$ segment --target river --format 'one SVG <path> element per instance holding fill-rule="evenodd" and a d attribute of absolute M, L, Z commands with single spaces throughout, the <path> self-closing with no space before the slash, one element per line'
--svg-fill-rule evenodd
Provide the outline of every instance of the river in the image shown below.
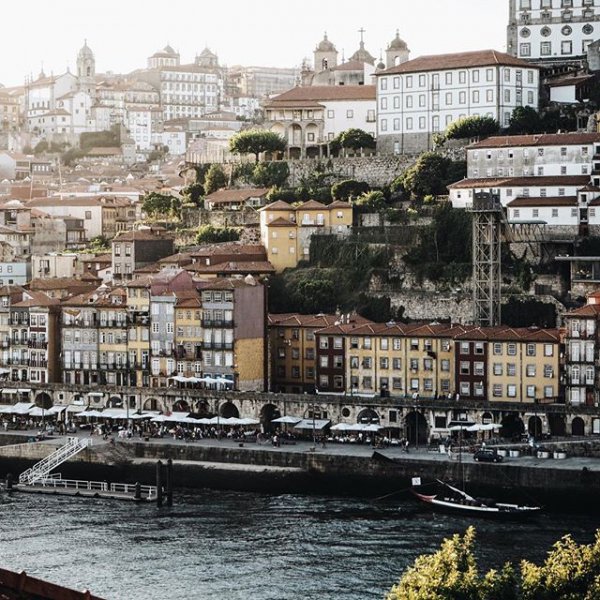
<path fill-rule="evenodd" d="M 0 565 L 77 589 L 87 588 L 108 600 L 284 600 L 380 600 L 418 554 L 435 550 L 445 536 L 464 531 L 472 521 L 461 517 L 432 514 L 412 500 L 377 501 L 288 495 L 276 496 L 233 492 L 203 491 L 176 494 L 174 507 L 157 509 L 155 505 L 23 494 L 0 494 Z M 545 514 L 526 524 L 505 524 L 477 520 L 479 563 L 485 567 L 498 566 L 507 559 L 542 559 L 552 543 L 570 531 L 580 543 L 592 541 L 594 529 L 600 526 L 600 517 Z"/>

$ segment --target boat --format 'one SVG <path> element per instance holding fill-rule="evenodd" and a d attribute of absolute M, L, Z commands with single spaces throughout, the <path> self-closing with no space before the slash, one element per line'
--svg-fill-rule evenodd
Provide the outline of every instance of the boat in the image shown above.
<path fill-rule="evenodd" d="M 436 480 L 440 488 L 440 492 L 433 494 L 423 493 L 414 488 L 421 486 L 420 478 L 414 478 L 411 492 L 421 501 L 441 510 L 481 517 L 498 518 L 518 518 L 530 516 L 540 511 L 542 507 L 498 502 L 488 499 L 475 498 L 464 491 L 441 480 Z"/>

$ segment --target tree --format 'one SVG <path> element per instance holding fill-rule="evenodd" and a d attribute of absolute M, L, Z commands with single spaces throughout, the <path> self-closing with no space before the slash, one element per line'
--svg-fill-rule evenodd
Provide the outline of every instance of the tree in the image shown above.
<path fill-rule="evenodd" d="M 225 228 L 216 228 L 211 225 L 203 225 L 199 230 L 196 239 L 196 244 L 217 243 L 233 241 L 238 241 L 240 238 L 240 234 L 238 230 L 231 228 L 223 227 Z"/>
<path fill-rule="evenodd" d="M 204 186 L 198 182 L 194 182 L 185 187 L 182 191 L 182 194 L 188 198 L 189 202 L 199 207 L 202 205 L 202 198 L 204 195 Z"/>
<path fill-rule="evenodd" d="M 88 244 L 88 248 L 91 252 L 96 253 L 100 253 L 110 251 L 111 247 L 110 241 L 104 236 L 98 236 L 91 238 Z"/>
<path fill-rule="evenodd" d="M 365 182 L 350 179 L 348 180 L 344 180 L 334 184 L 331 189 L 331 194 L 334 200 L 349 200 L 357 197 L 370 191 L 370 186 Z"/>
<path fill-rule="evenodd" d="M 259 157 L 260 153 L 265 152 L 273 153 L 280 152 L 284 152 L 287 146 L 286 142 L 282 137 L 274 132 L 256 129 L 242 131 L 230 138 L 229 147 L 230 151 L 235 154 L 255 154 L 255 162 L 259 163 Z"/>
<path fill-rule="evenodd" d="M 150 192 L 145 195 L 142 205 L 143 211 L 150 217 L 156 217 L 173 215 L 174 216 L 178 214 L 180 207 L 180 200 L 174 196 L 166 194 L 162 194 L 157 192 Z"/>
<path fill-rule="evenodd" d="M 374 137 L 363 130 L 356 128 L 351 128 L 342 132 L 329 143 L 330 151 L 337 152 L 342 148 L 349 149 L 355 151 L 365 148 L 370 149 L 375 148 L 376 144 Z"/>
<path fill-rule="evenodd" d="M 354 205 L 361 208 L 362 212 L 378 212 L 387 207 L 385 197 L 381 191 L 372 191 L 364 194 L 354 201 Z"/>
<path fill-rule="evenodd" d="M 488 136 L 499 132 L 499 125 L 497 121 L 490 117 L 473 116 L 457 120 L 451 123 L 446 130 L 445 135 L 446 139 L 462 139 Z"/>
<path fill-rule="evenodd" d="M 463 178 L 466 174 L 466 162 L 454 162 L 448 158 L 432 152 L 427 152 L 420 155 L 415 164 L 392 183 L 392 192 L 400 187 L 414 199 L 421 199 L 428 195 L 438 196 L 446 194 L 448 185 Z"/>
<path fill-rule="evenodd" d="M 289 176 L 289 167 L 287 162 L 269 162 L 267 163 L 259 163 L 255 165 L 252 175 L 252 181 L 255 185 L 263 187 L 284 187 Z"/>
<path fill-rule="evenodd" d="M 542 125 L 539 113 L 533 108 L 529 106 L 519 106 L 514 109 L 510 118 L 509 123 L 508 133 L 513 134 L 532 134 L 542 132 Z"/>
<path fill-rule="evenodd" d="M 222 188 L 226 187 L 227 183 L 227 178 L 221 166 L 217 164 L 212 164 L 209 168 L 205 176 L 204 185 L 205 194 L 210 194 Z"/>

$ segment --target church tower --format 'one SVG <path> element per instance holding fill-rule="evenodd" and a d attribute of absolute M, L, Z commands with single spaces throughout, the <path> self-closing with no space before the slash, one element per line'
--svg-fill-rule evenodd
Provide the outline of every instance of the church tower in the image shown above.
<path fill-rule="evenodd" d="M 314 71 L 317 73 L 323 71 L 332 69 L 337 66 L 337 61 L 338 53 L 336 48 L 333 43 L 328 40 L 327 33 L 325 32 L 323 40 L 318 44 L 314 52 Z"/>
<path fill-rule="evenodd" d="M 396 37 L 390 42 L 386 51 L 386 68 L 391 68 L 408 61 L 409 59 L 410 51 L 405 41 L 400 38 L 399 33 L 399 29 L 396 32 Z"/>
<path fill-rule="evenodd" d="M 87 45 L 87 40 L 85 40 L 84 45 L 80 50 L 77 59 L 77 74 L 79 78 L 93 78 L 95 75 L 95 58 L 93 52 Z"/>

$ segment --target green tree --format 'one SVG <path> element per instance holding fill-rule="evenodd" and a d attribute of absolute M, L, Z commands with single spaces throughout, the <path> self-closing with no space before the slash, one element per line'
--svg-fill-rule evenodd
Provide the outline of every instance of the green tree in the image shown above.
<path fill-rule="evenodd" d="M 110 251 L 111 247 L 110 241 L 104 236 L 97 236 L 89 240 L 88 246 L 88 250 L 94 253 L 100 253 Z"/>
<path fill-rule="evenodd" d="M 490 117 L 473 116 L 460 119 L 451 123 L 447 128 L 445 134 L 446 139 L 460 139 L 482 137 L 498 133 L 499 129 L 499 125 L 497 121 Z"/>
<path fill-rule="evenodd" d="M 257 163 L 253 170 L 252 177 L 252 181 L 255 185 L 263 187 L 283 187 L 286 185 L 289 175 L 289 167 L 287 162 L 283 161 L 279 162 Z"/>
<path fill-rule="evenodd" d="M 189 202 L 199 207 L 203 205 L 202 198 L 204 195 L 204 186 L 198 182 L 194 182 L 185 187 L 182 191 L 182 194 L 187 198 Z"/>
<path fill-rule="evenodd" d="M 41 141 L 37 143 L 34 149 L 34 154 L 40 154 L 44 153 L 48 151 L 49 145 L 47 141 L 45 140 L 41 140 Z"/>
<path fill-rule="evenodd" d="M 376 144 L 374 137 L 363 130 L 356 128 L 351 128 L 342 132 L 328 144 L 332 153 L 338 153 L 341 148 L 357 151 L 361 149 L 370 149 L 375 148 Z"/>
<path fill-rule="evenodd" d="M 217 228 L 211 225 L 203 225 L 199 230 L 196 239 L 196 244 L 217 243 L 233 241 L 238 241 L 240 238 L 240 234 L 237 229 L 225 227 L 223 228 Z"/>
<path fill-rule="evenodd" d="M 362 212 L 378 212 L 386 208 L 387 206 L 384 194 L 380 191 L 371 191 L 362 195 L 354 201 L 354 205 L 360 208 Z"/>
<path fill-rule="evenodd" d="M 508 133 L 513 134 L 532 134 L 542 132 L 542 124 L 539 113 L 533 108 L 529 106 L 519 106 L 514 109 L 510 118 L 509 123 Z"/>
<path fill-rule="evenodd" d="M 347 180 L 344 180 L 334 184 L 331 189 L 331 194 L 334 200 L 349 200 L 353 198 L 356 198 L 370 191 L 370 186 L 366 182 L 351 179 Z"/>
<path fill-rule="evenodd" d="M 242 131 L 235 135 L 230 139 L 229 146 L 230 151 L 235 154 L 255 154 L 255 162 L 259 163 L 259 155 L 263 152 L 275 153 L 280 152 L 284 152 L 287 146 L 285 140 L 279 135 L 270 131 L 255 129 Z"/>
<path fill-rule="evenodd" d="M 221 166 L 217 164 L 212 164 L 206 173 L 204 183 L 205 194 L 207 195 L 227 186 L 227 178 Z"/>
<path fill-rule="evenodd" d="M 428 152 L 420 155 L 415 164 L 410 168 L 392 184 L 392 192 L 400 187 L 414 199 L 421 199 L 428 195 L 438 196 L 447 194 L 447 186 L 463 178 L 466 174 L 466 162 L 454 162 L 448 158 L 432 152 Z"/>
<path fill-rule="evenodd" d="M 150 217 L 157 217 L 176 216 L 179 212 L 181 204 L 179 199 L 174 196 L 166 194 L 162 194 L 157 192 L 149 192 L 144 197 L 142 205 L 143 211 Z"/>

